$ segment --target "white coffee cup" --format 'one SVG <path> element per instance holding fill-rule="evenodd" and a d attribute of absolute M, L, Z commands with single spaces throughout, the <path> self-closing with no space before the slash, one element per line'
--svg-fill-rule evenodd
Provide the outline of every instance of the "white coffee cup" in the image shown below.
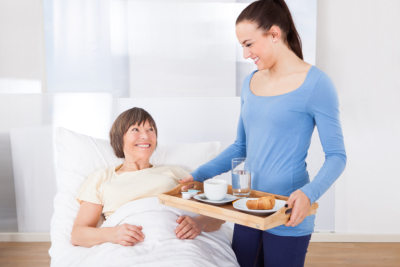
<path fill-rule="evenodd" d="M 227 181 L 219 179 L 211 179 L 204 181 L 203 185 L 204 189 L 204 192 L 207 198 L 210 200 L 216 201 L 221 200 L 226 196 L 228 188 L 228 184 Z"/>

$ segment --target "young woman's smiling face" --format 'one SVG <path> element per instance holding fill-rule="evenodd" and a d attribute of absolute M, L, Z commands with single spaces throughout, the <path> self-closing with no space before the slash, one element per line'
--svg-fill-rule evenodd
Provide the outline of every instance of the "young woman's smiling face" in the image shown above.
<path fill-rule="evenodd" d="M 141 160 L 146 160 L 150 159 L 150 158 L 153 153 L 156 146 L 157 141 L 157 137 L 154 128 L 146 121 L 144 124 L 138 125 L 137 124 L 130 127 L 123 137 L 124 141 L 124 149 L 125 159 L 128 155 L 131 158 L 135 158 Z"/>
<path fill-rule="evenodd" d="M 256 24 L 252 22 L 247 21 L 243 21 L 236 25 L 236 35 L 239 42 L 243 48 L 243 56 L 245 59 L 250 58 L 254 61 L 257 66 L 258 70 L 262 70 L 271 68 L 276 60 L 275 55 L 275 46 L 274 42 L 277 42 L 277 39 L 271 34 L 266 35 L 261 29 L 258 29 Z"/>

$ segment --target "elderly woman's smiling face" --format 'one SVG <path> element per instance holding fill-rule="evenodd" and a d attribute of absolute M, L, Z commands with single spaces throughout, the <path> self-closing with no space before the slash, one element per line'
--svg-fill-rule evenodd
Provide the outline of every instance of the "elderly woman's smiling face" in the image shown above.
<path fill-rule="evenodd" d="M 144 124 L 131 126 L 125 134 L 123 138 L 124 142 L 123 151 L 124 149 L 125 158 L 134 158 L 138 160 L 149 160 L 155 149 L 157 141 L 157 137 L 154 129 L 147 120 Z"/>

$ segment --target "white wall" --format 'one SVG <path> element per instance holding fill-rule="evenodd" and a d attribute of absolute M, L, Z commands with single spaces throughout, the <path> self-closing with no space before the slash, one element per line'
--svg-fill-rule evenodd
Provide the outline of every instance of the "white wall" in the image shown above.
<path fill-rule="evenodd" d="M 1 95 L 0 93 L 0 232 L 17 231 L 17 218 L 13 167 L 11 146 L 10 133 L 10 129 L 14 128 L 36 126 L 42 124 L 42 110 L 45 100 L 40 94 L 13 94 Z"/>
<path fill-rule="evenodd" d="M 46 91 L 44 48 L 43 10 L 42 0 L 0 0 L 0 7 L 0 231 L 16 231 L 17 227 L 16 221 L 16 210 L 12 163 L 10 137 L 10 128 L 41 124 L 41 99 L 32 95 L 5 95 L 3 94 L 40 93 Z"/>
<path fill-rule="evenodd" d="M 46 91 L 45 62 L 44 53 L 45 49 L 44 44 L 43 7 L 42 0 L 2 0 L 0 3 L 0 31 L 1 35 L 0 40 L 0 93 L 40 93 Z"/>
<path fill-rule="evenodd" d="M 400 182 L 400 104 L 400 1 L 396 0 L 375 1 L 369 0 L 362 1 L 352 0 L 324 0 L 318 2 L 317 25 L 317 58 L 316 65 L 332 78 L 338 90 L 341 106 L 341 116 L 348 159 L 346 170 L 336 184 L 336 204 L 335 231 L 341 233 L 400 233 L 400 211 L 398 207 Z"/>

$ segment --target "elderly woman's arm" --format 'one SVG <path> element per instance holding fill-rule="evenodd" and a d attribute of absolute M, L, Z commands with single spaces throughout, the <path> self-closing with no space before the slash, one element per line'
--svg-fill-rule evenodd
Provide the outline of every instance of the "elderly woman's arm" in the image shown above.
<path fill-rule="evenodd" d="M 179 224 L 175 231 L 177 237 L 181 239 L 193 239 L 203 231 L 208 232 L 219 230 L 221 226 L 225 221 L 201 215 L 201 216 L 193 218 L 188 216 L 182 216 L 177 219 L 177 221 Z"/>
<path fill-rule="evenodd" d="M 219 230 L 221 227 L 226 221 L 225 221 L 202 215 L 202 216 L 197 217 L 195 218 L 199 223 L 203 223 L 204 227 L 204 232 L 210 232 Z"/>
<path fill-rule="evenodd" d="M 125 224 L 113 227 L 96 228 L 102 212 L 102 205 L 90 203 L 82 200 L 80 209 L 74 223 L 71 235 L 71 243 L 75 246 L 91 247 L 97 245 L 108 242 L 119 244 L 126 246 L 132 246 L 136 243 L 143 241 L 145 236 L 141 231 L 142 227 L 141 226 L 137 226 Z"/>

